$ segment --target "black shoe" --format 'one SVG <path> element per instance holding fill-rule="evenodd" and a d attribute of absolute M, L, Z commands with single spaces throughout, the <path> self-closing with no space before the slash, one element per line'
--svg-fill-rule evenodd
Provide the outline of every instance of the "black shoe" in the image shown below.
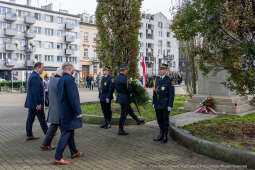
<path fill-rule="evenodd" d="M 111 124 L 106 124 L 105 129 L 107 129 L 111 128 Z"/>
<path fill-rule="evenodd" d="M 138 119 L 137 121 L 137 125 L 140 125 L 144 123 L 144 120 Z"/>
<path fill-rule="evenodd" d="M 123 130 L 119 130 L 118 135 L 123 136 L 125 136 L 129 134 Z"/>
<path fill-rule="evenodd" d="M 152 140 L 155 141 L 157 142 L 162 140 L 163 138 L 163 132 L 161 130 L 160 133 L 157 137 Z"/>
<path fill-rule="evenodd" d="M 164 133 L 162 141 L 162 143 L 167 143 L 168 141 L 168 133 Z"/>
<path fill-rule="evenodd" d="M 100 128 L 104 128 L 108 125 L 106 123 L 102 125 L 101 124 Z"/>

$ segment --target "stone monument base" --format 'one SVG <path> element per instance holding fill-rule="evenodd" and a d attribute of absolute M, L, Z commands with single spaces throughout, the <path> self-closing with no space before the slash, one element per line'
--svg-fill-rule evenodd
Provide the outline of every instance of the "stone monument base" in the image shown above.
<path fill-rule="evenodd" d="M 245 97 L 237 96 L 212 96 L 215 102 L 215 111 L 217 112 L 231 114 L 237 114 L 247 112 L 253 110 L 255 110 L 255 107 L 250 105 L 249 104 L 248 97 L 244 96 Z M 198 109 L 202 102 L 203 101 L 204 101 L 207 96 L 199 95 L 194 95 L 192 98 L 184 103 L 184 108 L 191 111 L 196 111 L 194 110 Z"/>

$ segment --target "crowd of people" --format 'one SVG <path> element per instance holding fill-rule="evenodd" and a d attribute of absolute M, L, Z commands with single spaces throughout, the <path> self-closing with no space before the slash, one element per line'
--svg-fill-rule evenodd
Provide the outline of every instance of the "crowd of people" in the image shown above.
<path fill-rule="evenodd" d="M 80 100 L 78 88 L 73 75 L 73 65 L 68 62 L 64 63 L 61 68 L 57 69 L 56 74 L 48 79 L 47 77 L 43 82 L 40 76 L 44 69 L 43 63 L 39 62 L 34 65 L 34 70 L 28 80 L 27 95 L 25 103 L 25 107 L 28 108 L 28 115 L 26 123 L 26 127 L 27 141 L 35 140 L 40 138 L 34 136 L 32 130 L 33 124 L 36 116 L 45 135 L 45 136 L 40 149 L 50 151 L 56 149 L 54 162 L 57 164 L 64 165 L 69 164 L 71 161 L 63 159 L 63 153 L 67 145 L 68 145 L 71 154 L 71 158 L 75 158 L 83 156 L 84 152 L 79 152 L 75 144 L 75 139 L 74 137 L 76 129 L 82 128 L 82 113 L 80 105 Z M 121 109 L 119 124 L 118 135 L 123 136 L 128 134 L 124 129 L 125 121 L 128 114 L 136 121 L 138 125 L 142 124 L 143 120 L 139 119 L 135 114 L 131 106 L 131 98 L 133 94 L 133 90 L 127 76 L 128 70 L 127 64 L 120 64 L 120 73 L 115 79 L 110 74 L 112 68 L 106 65 L 103 69 L 103 75 L 100 80 L 98 77 L 99 93 L 99 99 L 101 106 L 102 112 L 104 115 L 105 123 L 99 127 L 106 129 L 111 128 L 112 113 L 111 108 L 111 103 L 113 99 L 113 94 L 115 90 L 117 94 L 116 101 L 120 105 Z M 153 81 L 153 106 L 156 112 L 156 115 L 160 130 L 159 136 L 152 140 L 164 143 L 168 142 L 169 115 L 174 101 L 175 92 L 171 82 L 171 78 L 167 74 L 168 66 L 165 64 L 160 65 L 160 73 Z M 57 131 L 60 127 L 61 134 L 58 141 L 57 148 L 50 145 Z M 46 91 L 47 91 L 48 101 L 48 111 L 47 122 L 44 113 Z M 85 80 L 90 82 L 89 88 L 93 88 L 94 82 L 93 78 L 89 77 Z M 46 122 L 51 123 L 50 124 L 49 128 Z"/>

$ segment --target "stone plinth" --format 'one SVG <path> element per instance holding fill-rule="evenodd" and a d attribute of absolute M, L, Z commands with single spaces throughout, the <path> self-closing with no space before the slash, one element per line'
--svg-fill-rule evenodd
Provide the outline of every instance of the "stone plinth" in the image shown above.
<path fill-rule="evenodd" d="M 201 72 L 200 73 L 199 71 L 197 84 L 198 88 L 197 90 L 198 94 L 194 95 L 190 100 L 185 102 L 184 105 L 185 109 L 187 109 L 191 111 L 195 111 L 201 104 L 203 100 L 207 97 L 212 97 L 215 101 L 215 110 L 218 112 L 223 112 L 231 114 L 237 114 L 249 111 L 255 109 L 253 106 L 249 105 L 248 97 L 244 97 L 238 96 L 236 95 L 223 85 L 222 84 L 226 79 L 228 75 L 226 71 L 224 70 L 216 69 L 212 71 L 206 76 L 203 76 Z"/>

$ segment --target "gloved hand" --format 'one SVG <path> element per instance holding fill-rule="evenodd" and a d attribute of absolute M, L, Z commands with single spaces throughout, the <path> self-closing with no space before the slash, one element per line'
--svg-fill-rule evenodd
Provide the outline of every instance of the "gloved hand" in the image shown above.
<path fill-rule="evenodd" d="M 153 103 L 153 108 L 155 108 L 155 105 Z"/>
<path fill-rule="evenodd" d="M 171 111 L 171 107 L 168 107 L 168 111 Z"/>
<path fill-rule="evenodd" d="M 106 103 L 109 103 L 110 102 L 109 98 L 106 98 Z"/>

